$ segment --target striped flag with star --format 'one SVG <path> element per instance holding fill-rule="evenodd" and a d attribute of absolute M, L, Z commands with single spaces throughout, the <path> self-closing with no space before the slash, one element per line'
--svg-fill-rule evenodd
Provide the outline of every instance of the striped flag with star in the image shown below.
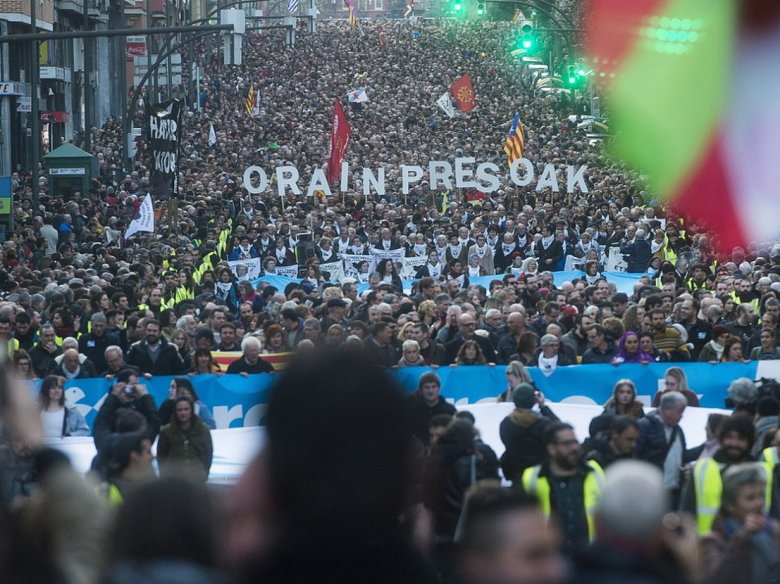
<path fill-rule="evenodd" d="M 414 0 L 408 0 L 406 6 L 405 12 L 404 13 L 404 17 L 407 18 L 412 18 L 414 15 L 414 10 L 415 4 Z"/>
<path fill-rule="evenodd" d="M 344 3 L 349 13 L 348 16 L 348 22 L 350 26 L 358 26 L 358 19 L 356 15 L 356 10 L 351 0 L 344 0 Z"/>
<path fill-rule="evenodd" d="M 297 14 L 299 6 L 299 0 L 288 0 L 288 10 L 289 14 L 293 15 Z"/>
<path fill-rule="evenodd" d="M 517 113 L 514 118 L 509 131 L 505 139 L 505 143 L 503 149 L 507 156 L 507 162 L 510 167 L 515 160 L 522 158 L 524 149 L 524 134 L 522 124 L 520 121 L 519 113 Z"/>
<path fill-rule="evenodd" d="M 252 84 L 249 89 L 245 102 L 245 110 L 248 115 L 252 116 L 256 106 L 257 100 L 254 84 Z"/>

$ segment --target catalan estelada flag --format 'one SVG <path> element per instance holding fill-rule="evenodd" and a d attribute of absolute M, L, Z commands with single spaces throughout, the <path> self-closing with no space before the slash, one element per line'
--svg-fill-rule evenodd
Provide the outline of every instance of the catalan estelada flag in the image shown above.
<path fill-rule="evenodd" d="M 745 243 L 774 241 L 780 234 L 780 167 L 777 154 L 780 150 L 780 64 L 780 3 L 776 0 L 630 0 L 590 0 L 588 50 L 596 81 L 603 84 L 610 111 L 611 153 L 646 175 L 651 195 L 696 223 L 705 224 L 715 232 L 717 245 L 724 251 Z"/>
<path fill-rule="evenodd" d="M 518 112 L 514 118 L 509 131 L 506 137 L 503 149 L 507 156 L 507 164 L 511 167 L 512 163 L 516 160 L 523 157 L 524 147 L 524 133 Z"/>
<path fill-rule="evenodd" d="M 254 86 L 254 84 L 250 86 L 245 102 L 245 108 L 247 115 L 252 115 L 255 108 L 257 102 L 257 98 Z"/>

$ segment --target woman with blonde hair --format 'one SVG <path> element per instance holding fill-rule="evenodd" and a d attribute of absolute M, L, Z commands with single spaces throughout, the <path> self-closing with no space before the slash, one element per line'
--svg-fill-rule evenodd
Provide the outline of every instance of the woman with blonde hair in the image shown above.
<path fill-rule="evenodd" d="M 686 398 L 689 406 L 695 407 L 699 407 L 700 403 L 697 395 L 689 388 L 686 373 L 679 367 L 669 367 L 665 373 L 665 388 L 657 392 L 652 403 L 652 407 L 659 407 L 662 395 L 668 392 L 676 391 L 682 393 Z"/>
<path fill-rule="evenodd" d="M 513 402 L 512 396 L 514 388 L 523 383 L 527 383 L 533 386 L 534 382 L 525 366 L 521 361 L 513 360 L 508 363 L 506 367 L 505 373 L 507 384 L 507 389 L 498 396 L 497 402 Z"/>

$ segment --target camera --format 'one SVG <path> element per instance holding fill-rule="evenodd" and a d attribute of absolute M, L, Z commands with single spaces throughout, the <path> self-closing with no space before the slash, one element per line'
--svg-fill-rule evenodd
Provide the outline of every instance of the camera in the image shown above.
<path fill-rule="evenodd" d="M 125 386 L 123 390 L 125 394 L 129 395 L 133 395 L 135 392 L 135 386 L 131 384 L 129 384 Z"/>

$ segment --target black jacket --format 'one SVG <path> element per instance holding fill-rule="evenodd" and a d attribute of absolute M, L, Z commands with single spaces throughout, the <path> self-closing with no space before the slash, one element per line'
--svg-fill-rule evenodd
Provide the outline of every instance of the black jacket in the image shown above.
<path fill-rule="evenodd" d="M 106 333 L 98 337 L 91 333 L 84 334 L 79 339 L 79 352 L 87 356 L 93 364 L 96 371 L 102 371 L 108 369 L 107 361 L 104 354 L 107 347 L 113 345 L 119 345 L 119 337 L 110 333 Z"/>
<path fill-rule="evenodd" d="M 156 361 L 152 360 L 145 340 L 139 341 L 132 345 L 128 354 L 127 363 L 136 367 L 144 374 L 148 373 L 154 375 L 178 375 L 183 373 L 185 369 L 176 347 L 163 338 L 160 338 L 161 347 Z"/>
<path fill-rule="evenodd" d="M 665 432 L 663 423 L 659 417 L 651 414 L 639 420 L 640 432 L 640 436 L 637 442 L 636 457 L 652 464 L 663 470 L 664 464 L 669 448 L 669 444 Z M 678 426 L 677 431 L 682 439 L 683 453 L 683 462 L 685 462 L 686 440 L 682 428 Z"/>
<path fill-rule="evenodd" d="M 526 468 L 541 464 L 545 457 L 546 453 L 544 442 L 544 434 L 549 424 L 559 418 L 546 406 L 541 409 L 541 415 L 537 415 L 528 409 L 517 408 L 510 414 L 503 419 L 500 425 L 500 438 L 505 447 L 505 451 L 500 458 L 504 478 L 519 485 L 522 473 Z"/>
<path fill-rule="evenodd" d="M 52 354 L 45 350 L 38 342 L 29 352 L 33 372 L 38 378 L 43 378 L 52 373 L 57 368 L 56 357 L 62 354 L 62 350 L 58 347 Z"/>
<path fill-rule="evenodd" d="M 646 271 L 652 257 L 651 244 L 646 240 L 640 238 L 635 241 L 621 245 L 620 250 L 626 257 L 627 266 L 626 273 L 642 273 Z"/>
<path fill-rule="evenodd" d="M 108 438 L 114 431 L 114 425 L 118 412 L 122 409 L 132 409 L 142 414 L 147 422 L 149 439 L 154 442 L 160 430 L 160 420 L 154 399 L 149 393 L 125 405 L 114 393 L 109 393 L 103 403 L 98 413 L 93 426 L 93 433 L 96 449 L 101 452 L 105 447 Z"/>
<path fill-rule="evenodd" d="M 454 415 L 456 411 L 455 407 L 447 402 L 440 396 L 438 402 L 432 407 L 428 406 L 417 392 L 407 398 L 411 425 L 413 434 L 425 445 L 429 445 L 429 423 L 432 418 L 439 414 L 445 414 Z"/>
<path fill-rule="evenodd" d="M 231 374 L 250 373 L 248 374 L 263 373 L 271 373 L 274 371 L 273 366 L 263 359 L 258 357 L 257 363 L 253 365 L 246 362 L 246 360 L 242 357 L 233 362 L 228 366 L 227 373 Z"/>

